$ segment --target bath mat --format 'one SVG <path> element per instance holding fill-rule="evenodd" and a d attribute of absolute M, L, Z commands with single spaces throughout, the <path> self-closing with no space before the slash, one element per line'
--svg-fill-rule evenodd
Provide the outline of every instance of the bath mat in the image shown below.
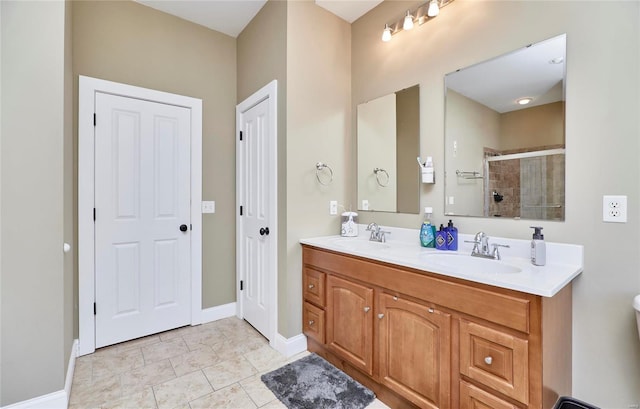
<path fill-rule="evenodd" d="M 300 359 L 266 374 L 262 375 L 261 379 L 265 384 L 288 409 L 363 409 L 375 399 L 374 393 L 338 369 L 316 354 L 313 353 Z"/>

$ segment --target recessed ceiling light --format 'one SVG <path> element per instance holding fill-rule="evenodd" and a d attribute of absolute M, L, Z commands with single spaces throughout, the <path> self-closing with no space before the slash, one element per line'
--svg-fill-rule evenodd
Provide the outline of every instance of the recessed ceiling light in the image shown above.
<path fill-rule="evenodd" d="M 550 60 L 549 59 L 549 64 L 562 64 L 564 62 L 564 58 L 562 57 L 557 57 Z"/>
<path fill-rule="evenodd" d="M 520 105 L 526 105 L 530 103 L 533 99 L 529 97 L 524 97 L 526 98 L 521 98 L 517 100 L 517 103 Z"/>

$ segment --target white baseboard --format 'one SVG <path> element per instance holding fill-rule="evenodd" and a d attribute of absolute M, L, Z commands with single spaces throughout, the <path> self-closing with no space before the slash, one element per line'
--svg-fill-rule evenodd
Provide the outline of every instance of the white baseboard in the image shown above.
<path fill-rule="evenodd" d="M 68 366 L 64 389 L 24 401 L 18 402 L 7 406 L 3 406 L 2 409 L 66 409 L 68 406 L 76 360 L 78 348 L 78 341 L 76 338 L 72 345 Z"/>
<path fill-rule="evenodd" d="M 202 319 L 202 323 L 212 322 L 218 320 L 234 316 L 236 315 L 236 302 L 226 304 L 214 307 L 203 309 L 201 317 Z"/>
<path fill-rule="evenodd" d="M 287 357 L 290 357 L 299 353 L 307 350 L 307 340 L 306 336 L 302 334 L 292 337 L 288 339 L 277 333 L 273 348 L 279 352 Z"/>

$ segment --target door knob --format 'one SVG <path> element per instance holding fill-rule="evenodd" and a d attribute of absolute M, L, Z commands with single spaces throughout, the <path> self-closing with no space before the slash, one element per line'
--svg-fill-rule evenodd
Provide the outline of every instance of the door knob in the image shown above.
<path fill-rule="evenodd" d="M 261 236 L 268 235 L 269 235 L 269 228 L 267 227 L 265 228 L 260 228 L 259 232 Z"/>
<path fill-rule="evenodd" d="M 183 225 L 180 225 L 179 229 L 181 230 L 179 231 L 186 232 L 188 230 L 188 226 L 186 224 L 182 224 Z"/>

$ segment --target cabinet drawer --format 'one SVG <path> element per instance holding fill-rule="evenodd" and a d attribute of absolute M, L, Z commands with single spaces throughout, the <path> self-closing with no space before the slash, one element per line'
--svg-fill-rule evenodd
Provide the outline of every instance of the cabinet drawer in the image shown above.
<path fill-rule="evenodd" d="M 503 332 L 461 319 L 460 324 L 460 372 L 467 377 L 517 400 L 525 404 L 529 404 L 529 388 L 528 341 Z"/>
<path fill-rule="evenodd" d="M 518 409 L 518 407 L 512 404 L 494 396 L 466 382 L 462 381 L 460 383 L 460 409 Z"/>
<path fill-rule="evenodd" d="M 309 268 L 305 268 L 303 278 L 303 295 L 304 299 L 321 307 L 325 307 L 325 274 L 316 270 Z"/>
<path fill-rule="evenodd" d="M 304 302 L 303 313 L 303 332 L 308 336 L 321 344 L 325 344 L 325 331 L 324 327 L 325 323 L 325 312 L 321 309 L 307 302 Z"/>

